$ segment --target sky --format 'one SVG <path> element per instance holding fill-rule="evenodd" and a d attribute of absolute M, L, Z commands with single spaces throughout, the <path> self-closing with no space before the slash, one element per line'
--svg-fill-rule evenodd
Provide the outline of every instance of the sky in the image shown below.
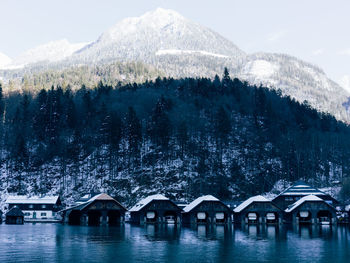
<path fill-rule="evenodd" d="M 285 53 L 315 64 L 322 68 L 334 81 L 347 81 L 350 89 L 350 0 L 344 0 L 214 0 L 122 0 L 0 0 L 0 52 L 12 58 L 17 56 L 26 50 L 54 40 L 67 39 L 71 42 L 88 42 L 96 40 L 100 34 L 124 18 L 132 16 L 139 16 L 158 7 L 173 9 L 189 19 L 208 27 L 224 36 L 246 52 L 250 53 L 262 51 L 266 52 Z"/>

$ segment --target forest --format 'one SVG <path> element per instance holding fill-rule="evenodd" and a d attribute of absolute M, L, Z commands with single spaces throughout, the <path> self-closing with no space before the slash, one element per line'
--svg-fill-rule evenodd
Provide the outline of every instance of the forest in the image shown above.
<path fill-rule="evenodd" d="M 27 194 L 61 194 L 65 202 L 91 191 L 104 191 L 131 205 L 135 200 L 148 194 L 161 193 L 176 200 L 188 201 L 203 194 L 212 194 L 223 200 L 241 200 L 249 196 L 270 191 L 277 182 L 291 182 L 302 179 L 319 187 L 331 186 L 333 182 L 345 182 L 350 174 L 350 127 L 328 114 L 316 111 L 306 102 L 300 103 L 277 90 L 251 85 L 236 78 L 231 78 L 226 68 L 221 77 L 210 78 L 159 78 L 141 83 L 109 85 L 100 81 L 93 90 L 84 86 L 75 90 L 58 86 L 35 93 L 30 91 L 10 93 L 5 95 L 0 88 L 0 165 L 1 173 L 0 192 L 4 195 L 8 193 Z"/>

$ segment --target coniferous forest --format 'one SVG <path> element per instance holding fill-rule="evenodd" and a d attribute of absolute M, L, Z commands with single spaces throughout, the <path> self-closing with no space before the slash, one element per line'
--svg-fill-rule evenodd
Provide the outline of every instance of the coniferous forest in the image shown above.
<path fill-rule="evenodd" d="M 203 194 L 212 194 L 223 200 L 238 199 L 270 191 L 277 181 L 291 182 L 302 178 L 318 187 L 329 186 L 329 182 L 344 181 L 350 174 L 350 127 L 328 114 L 320 113 L 310 107 L 307 102 L 301 104 L 288 97 L 282 97 L 281 92 L 262 87 L 253 86 L 231 77 L 226 69 L 222 77 L 216 76 L 213 80 L 205 78 L 186 78 L 182 79 L 160 78 L 140 84 L 119 84 L 112 87 L 101 82 L 93 88 L 83 86 L 77 90 L 57 86 L 34 94 L 29 92 L 4 94 L 0 91 L 0 164 L 1 172 L 0 193 L 35 194 L 60 193 L 66 201 L 91 191 L 106 191 L 127 204 L 144 195 L 159 192 L 178 200 L 190 200 Z"/>

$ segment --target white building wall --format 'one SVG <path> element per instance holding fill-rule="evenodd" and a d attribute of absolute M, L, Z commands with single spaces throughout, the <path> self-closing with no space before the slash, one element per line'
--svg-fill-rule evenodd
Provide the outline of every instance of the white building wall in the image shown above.
<path fill-rule="evenodd" d="M 55 212 L 53 212 L 50 210 L 23 210 L 24 216 L 25 214 L 24 219 L 54 219 L 55 215 Z M 36 217 L 34 217 L 34 213 L 36 213 Z"/>

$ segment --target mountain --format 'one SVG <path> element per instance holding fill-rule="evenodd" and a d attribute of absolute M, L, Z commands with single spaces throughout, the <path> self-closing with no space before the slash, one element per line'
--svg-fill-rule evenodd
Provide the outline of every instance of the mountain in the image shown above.
<path fill-rule="evenodd" d="M 14 59 L 9 65 L 10 68 L 22 68 L 30 64 L 34 64 L 40 62 L 56 62 L 64 59 L 72 55 L 76 51 L 84 47 L 88 43 L 73 43 L 75 44 L 70 43 L 65 39 L 61 39 L 63 40 L 53 41 L 28 50 Z"/>
<path fill-rule="evenodd" d="M 103 60 L 117 59 L 124 60 L 141 60 L 152 61 L 165 50 L 175 50 L 188 52 L 195 51 L 200 55 L 217 54 L 222 57 L 229 57 L 239 59 L 245 56 L 245 53 L 232 43 L 218 34 L 209 29 L 187 19 L 174 11 L 159 8 L 140 17 L 126 18 L 102 34 L 96 41 L 75 53 L 72 58 L 88 62 L 97 62 Z"/>
<path fill-rule="evenodd" d="M 6 68 L 8 64 L 10 64 L 12 60 L 12 59 L 7 56 L 4 54 L 0 52 L 0 69 Z"/>
<path fill-rule="evenodd" d="M 298 59 L 294 57 L 283 54 L 257 53 L 248 56 L 239 73 L 239 77 L 257 85 L 262 85 L 282 90 L 283 94 L 289 95 L 302 103 L 305 99 L 312 106 L 318 110 L 323 111 L 330 112 L 338 119 L 349 120 L 349 116 L 347 111 L 343 104 L 349 96 L 349 92 L 327 77 L 323 70 L 316 66 Z"/>
<path fill-rule="evenodd" d="M 288 55 L 267 53 L 247 54 L 230 41 L 210 29 L 189 20 L 172 10 L 158 8 L 139 17 L 126 18 L 101 34 L 97 40 L 88 44 L 71 44 L 64 40 L 47 44 L 26 52 L 11 63 L 13 67 L 27 65 L 22 71 L 0 71 L 0 76 L 6 80 L 26 74 L 51 69 L 60 70 L 81 64 L 92 65 L 108 64 L 116 62 L 131 62 L 138 61 L 156 68 L 167 76 L 178 78 L 185 77 L 208 77 L 213 78 L 216 74 L 221 75 L 225 67 L 229 69 L 231 76 L 240 78 L 257 85 L 263 84 L 281 90 L 283 95 L 288 95 L 301 102 L 307 100 L 312 107 L 322 111 L 331 113 L 339 119 L 350 122 L 350 116 L 344 104 L 350 98 L 350 93 L 333 81 L 318 67 Z"/>

